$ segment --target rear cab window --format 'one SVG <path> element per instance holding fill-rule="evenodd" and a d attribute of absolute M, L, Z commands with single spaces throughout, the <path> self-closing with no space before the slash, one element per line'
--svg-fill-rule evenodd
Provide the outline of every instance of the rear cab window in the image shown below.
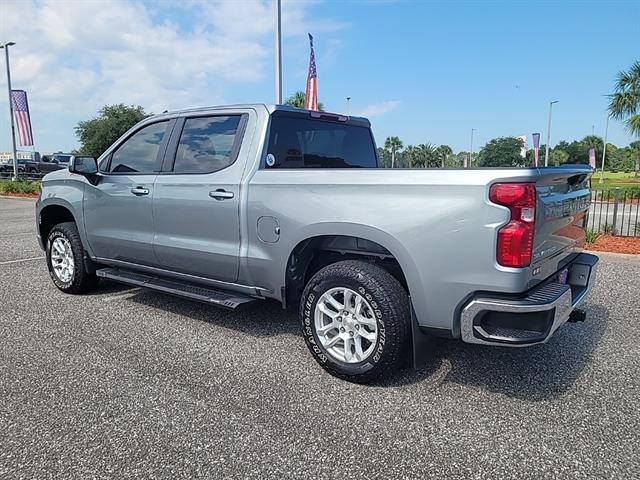
<path fill-rule="evenodd" d="M 269 141 L 267 154 L 273 155 L 273 164 L 269 163 L 268 168 L 298 169 L 303 168 L 378 168 L 378 163 L 374 140 L 370 129 L 367 125 L 342 121 L 312 117 L 310 113 L 300 113 L 275 111 L 271 118 Z"/>

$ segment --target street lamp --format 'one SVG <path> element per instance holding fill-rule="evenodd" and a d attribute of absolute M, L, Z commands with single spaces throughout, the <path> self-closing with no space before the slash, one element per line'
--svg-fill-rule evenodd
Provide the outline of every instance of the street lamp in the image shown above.
<path fill-rule="evenodd" d="M 8 93 L 9 107 L 11 131 L 13 162 L 13 180 L 17 179 L 18 172 L 17 151 L 15 137 L 15 126 L 13 112 L 11 93 L 11 78 L 10 74 L 9 51 L 9 47 L 16 44 L 13 42 L 8 42 L 3 45 L 0 45 L 0 50 L 2 47 L 5 51 L 5 58 L 7 79 Z"/>
<path fill-rule="evenodd" d="M 351 96 L 347 96 L 346 98 L 347 108 L 347 116 L 349 116 L 350 112 L 350 104 Z"/>
<path fill-rule="evenodd" d="M 475 128 L 472 128 L 471 131 L 470 151 L 469 154 L 469 166 L 471 166 L 472 162 L 473 143 L 473 139 Z"/>
<path fill-rule="evenodd" d="M 274 0 L 275 14 L 275 79 L 275 104 L 282 104 L 282 59 L 281 36 L 281 0 Z"/>
<path fill-rule="evenodd" d="M 547 140 L 545 152 L 545 167 L 549 166 L 548 165 L 548 161 L 550 142 L 551 123 L 552 115 L 552 108 L 553 104 L 558 103 L 558 101 L 552 101 L 550 102 L 549 113 L 548 125 Z"/>

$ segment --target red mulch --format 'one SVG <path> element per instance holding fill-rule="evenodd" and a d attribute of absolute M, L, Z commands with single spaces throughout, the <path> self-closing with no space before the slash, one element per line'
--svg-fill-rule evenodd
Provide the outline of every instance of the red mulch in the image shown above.
<path fill-rule="evenodd" d="M 623 237 L 607 235 L 601 235 L 596 239 L 595 243 L 586 245 L 585 248 L 588 250 L 609 252 L 631 254 L 640 254 L 640 237 Z"/>
<path fill-rule="evenodd" d="M 38 198 L 38 194 L 22 193 L 0 193 L 0 196 L 13 197 L 29 198 L 36 199 Z"/>

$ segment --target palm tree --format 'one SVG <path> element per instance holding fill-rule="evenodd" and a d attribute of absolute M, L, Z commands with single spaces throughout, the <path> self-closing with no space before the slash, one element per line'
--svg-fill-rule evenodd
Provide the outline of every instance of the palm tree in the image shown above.
<path fill-rule="evenodd" d="M 385 149 L 391 152 L 391 168 L 395 168 L 395 157 L 396 153 L 400 151 L 403 147 L 403 142 L 396 136 L 388 137 L 385 141 Z"/>
<path fill-rule="evenodd" d="M 638 177 L 640 173 L 640 140 L 629 143 L 629 146 L 631 149 L 635 157 L 635 176 Z"/>
<path fill-rule="evenodd" d="M 610 96 L 609 113 L 615 118 L 619 120 L 623 120 L 628 131 L 633 135 L 640 137 L 640 61 L 636 61 L 627 72 L 623 71 L 619 72 L 616 80 L 615 93 Z"/>
<path fill-rule="evenodd" d="M 305 109 L 306 103 L 306 93 L 302 91 L 297 91 L 291 95 L 285 100 L 284 104 L 292 107 L 301 109 Z M 318 111 L 324 111 L 324 107 L 322 103 L 318 102 Z"/>
<path fill-rule="evenodd" d="M 429 143 L 424 144 L 420 144 L 418 147 L 422 163 L 424 168 L 430 168 L 434 166 L 434 164 L 437 160 L 436 147 Z"/>
<path fill-rule="evenodd" d="M 436 155 L 441 161 L 441 168 L 445 168 L 445 163 L 449 155 L 453 154 L 452 148 L 447 145 L 440 145 L 440 146 L 436 148 Z"/>

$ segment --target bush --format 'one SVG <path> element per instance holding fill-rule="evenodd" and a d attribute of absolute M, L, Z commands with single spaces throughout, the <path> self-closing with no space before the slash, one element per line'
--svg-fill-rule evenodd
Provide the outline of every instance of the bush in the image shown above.
<path fill-rule="evenodd" d="M 607 223 L 604 223 L 602 226 L 602 232 L 607 235 L 611 235 L 615 236 L 616 235 L 616 231 L 615 227 L 611 224 Z"/>
<path fill-rule="evenodd" d="M 21 179 L 15 181 L 14 180 L 0 181 L 0 194 L 13 194 L 17 193 L 26 194 L 38 194 L 40 191 L 40 181 L 32 181 Z"/>
<path fill-rule="evenodd" d="M 585 239 L 588 244 L 592 244 L 595 243 L 597 239 L 600 235 L 600 233 L 594 230 L 587 230 L 585 233 Z"/>

